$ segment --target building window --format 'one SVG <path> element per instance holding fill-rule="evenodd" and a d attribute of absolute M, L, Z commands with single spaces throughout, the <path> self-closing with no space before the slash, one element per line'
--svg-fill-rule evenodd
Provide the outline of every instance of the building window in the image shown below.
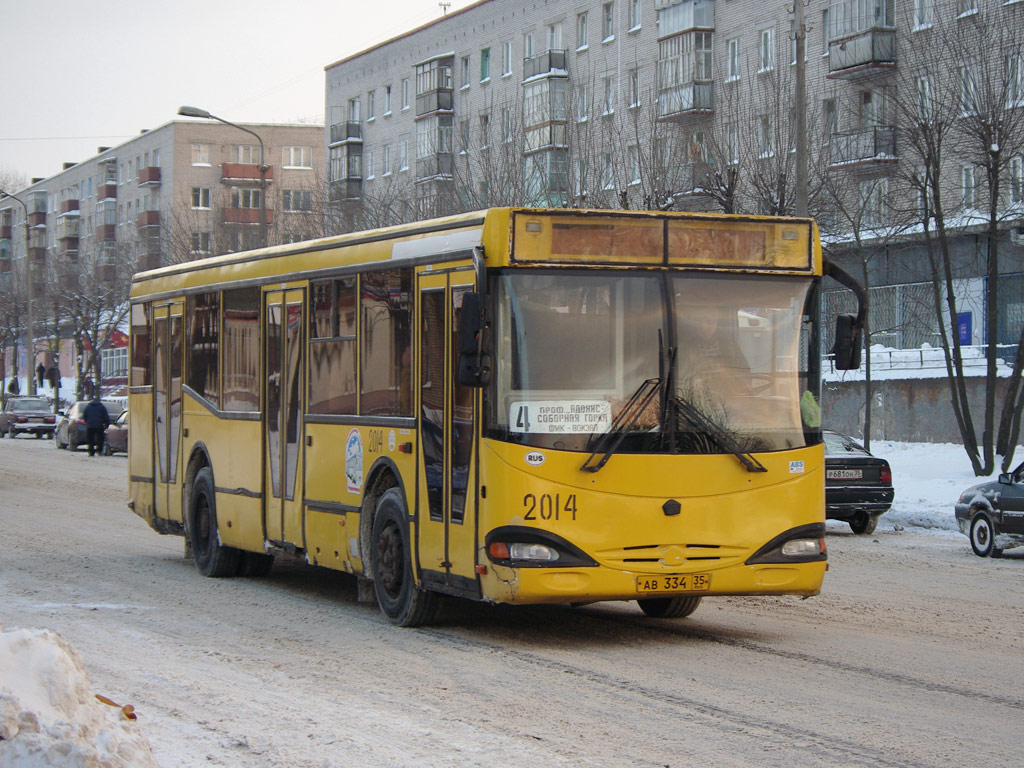
<path fill-rule="evenodd" d="M 191 242 L 190 253 L 209 253 L 211 240 L 209 232 L 193 232 L 191 235 Z"/>
<path fill-rule="evenodd" d="M 587 13 L 584 12 L 577 15 L 577 22 L 576 26 L 577 36 L 577 50 L 588 48 L 588 38 Z"/>
<path fill-rule="evenodd" d="M 1024 157 L 1020 156 L 1012 157 L 1009 164 L 1009 196 L 1011 204 L 1019 204 L 1024 203 Z"/>
<path fill-rule="evenodd" d="M 389 144 L 383 146 L 382 153 L 382 175 L 386 176 L 391 174 L 391 147 Z"/>
<path fill-rule="evenodd" d="M 470 78 L 470 56 L 463 56 L 460 60 L 460 88 L 466 88 L 469 86 Z"/>
<path fill-rule="evenodd" d="M 963 207 L 976 210 L 978 201 L 976 177 L 975 167 L 970 165 L 961 166 L 961 178 L 962 200 Z"/>
<path fill-rule="evenodd" d="M 401 82 L 401 108 L 404 110 L 409 108 L 410 104 L 410 95 L 409 78 L 403 78 Z"/>
<path fill-rule="evenodd" d="M 932 23 L 933 0 L 913 0 L 914 6 L 914 29 L 920 29 L 930 27 Z"/>
<path fill-rule="evenodd" d="M 236 145 L 236 163 L 240 164 L 255 165 L 260 165 L 262 162 L 262 158 L 260 155 L 260 145 Z"/>
<path fill-rule="evenodd" d="M 504 143 L 511 143 L 513 134 L 511 110 L 507 107 L 502 107 L 501 117 L 502 123 L 502 139 Z"/>
<path fill-rule="evenodd" d="M 639 69 L 634 69 L 629 71 L 630 104 L 630 108 L 636 108 L 640 106 L 640 92 Z"/>
<path fill-rule="evenodd" d="M 614 2 L 607 2 L 602 7 L 602 36 L 604 43 L 614 38 Z"/>
<path fill-rule="evenodd" d="M 731 81 L 740 79 L 740 38 L 734 38 L 727 41 L 727 80 Z"/>
<path fill-rule="evenodd" d="M 888 190 L 888 182 L 885 178 L 860 182 L 858 189 L 861 206 L 863 224 L 868 227 L 876 227 L 884 225 L 886 218 L 886 202 Z"/>
<path fill-rule="evenodd" d="M 534 54 L 534 36 L 532 32 L 524 33 L 524 58 L 527 59 L 532 58 Z"/>
<path fill-rule="evenodd" d="M 759 71 L 763 72 L 772 70 L 774 66 L 774 28 L 767 28 L 760 31 L 760 66 Z"/>
<path fill-rule="evenodd" d="M 837 102 L 835 98 L 829 98 L 822 102 L 824 122 L 824 139 L 825 143 L 829 143 L 834 135 L 838 133 L 839 130 Z"/>
<path fill-rule="evenodd" d="M 384 88 L 384 115 L 390 115 L 392 111 L 392 86 L 387 84 Z"/>
<path fill-rule="evenodd" d="M 192 166 L 207 166 L 211 165 L 211 144 L 192 144 Z M 89 198 L 92 196 L 91 179 L 90 180 Z"/>
<path fill-rule="evenodd" d="M 490 80 L 490 47 L 481 50 L 480 55 L 480 82 L 486 82 Z"/>
<path fill-rule="evenodd" d="M 640 168 L 640 160 L 639 147 L 636 145 L 630 145 L 628 149 L 629 177 L 629 185 L 635 185 L 640 184 L 641 179 Z"/>
<path fill-rule="evenodd" d="M 737 122 L 731 122 L 726 125 L 726 151 L 728 164 L 736 166 L 739 162 L 739 128 Z"/>
<path fill-rule="evenodd" d="M 977 13 L 978 9 L 977 4 L 977 0 L 958 0 L 959 16 L 964 16 Z"/>
<path fill-rule="evenodd" d="M 630 0 L 629 13 L 630 31 L 636 30 L 641 27 L 641 5 L 640 0 Z"/>
<path fill-rule="evenodd" d="M 283 147 L 283 159 L 282 164 L 284 168 L 295 169 L 313 169 L 313 152 L 312 147 L 295 146 Z"/>
<path fill-rule="evenodd" d="M 603 79 L 603 91 L 602 114 L 607 115 L 613 114 L 615 101 L 614 96 L 614 76 L 605 76 Z"/>
<path fill-rule="evenodd" d="M 960 69 L 961 89 L 961 106 L 963 114 L 976 114 L 978 111 L 978 106 L 979 102 L 978 98 L 977 81 L 975 73 L 971 67 L 965 66 Z"/>
<path fill-rule="evenodd" d="M 576 92 L 577 110 L 577 122 L 583 122 L 588 119 L 589 109 L 589 91 L 587 83 L 583 82 L 577 84 Z"/>
<path fill-rule="evenodd" d="M 822 53 L 825 57 L 829 55 L 829 46 L 830 34 L 829 30 L 830 18 L 830 9 L 826 7 L 822 13 L 822 27 L 823 35 L 822 39 L 823 43 L 822 49 Z"/>
<path fill-rule="evenodd" d="M 502 72 L 503 76 L 511 75 L 512 70 L 512 45 L 511 41 L 502 42 Z"/>
<path fill-rule="evenodd" d="M 603 190 L 610 190 L 614 189 L 614 183 L 611 152 L 606 152 L 601 153 L 602 162 L 600 176 L 600 185 Z"/>
<path fill-rule="evenodd" d="M 312 190 L 284 190 L 282 193 L 283 210 L 293 212 L 308 212 L 312 211 Z"/>
<path fill-rule="evenodd" d="M 550 51 L 563 50 L 562 33 L 562 26 L 561 22 L 548 25 L 548 50 Z"/>
<path fill-rule="evenodd" d="M 351 99 L 348 106 L 349 120 L 351 122 L 358 122 L 361 120 L 360 111 L 360 99 Z"/>
<path fill-rule="evenodd" d="M 1024 106 L 1024 54 L 1018 53 L 1007 56 L 1007 107 L 1011 108 Z"/>
<path fill-rule="evenodd" d="M 191 191 L 192 205 L 192 209 L 211 209 L 211 189 L 208 187 L 193 187 Z"/>
<path fill-rule="evenodd" d="M 773 157 L 773 153 L 771 123 L 768 115 L 759 115 L 757 119 L 757 137 L 759 158 L 764 158 Z"/>
<path fill-rule="evenodd" d="M 257 209 L 261 207 L 261 189 L 239 188 L 232 188 L 232 208 L 238 208 Z"/>
<path fill-rule="evenodd" d="M 402 139 L 399 144 L 399 170 L 404 171 L 408 170 L 409 164 L 408 139 Z"/>
<path fill-rule="evenodd" d="M 375 176 L 375 153 L 372 149 L 365 152 L 365 159 L 366 179 L 371 181 Z"/>
<path fill-rule="evenodd" d="M 375 90 L 370 90 L 367 95 L 367 120 L 373 120 L 375 117 Z"/>
<path fill-rule="evenodd" d="M 917 111 L 919 121 L 924 124 L 928 124 L 932 122 L 934 115 L 934 105 L 932 83 L 929 76 L 923 75 L 916 78 L 917 102 Z"/>
<path fill-rule="evenodd" d="M 459 154 L 466 155 L 470 146 L 470 122 L 467 118 L 459 121 L 458 128 L 458 148 Z"/>

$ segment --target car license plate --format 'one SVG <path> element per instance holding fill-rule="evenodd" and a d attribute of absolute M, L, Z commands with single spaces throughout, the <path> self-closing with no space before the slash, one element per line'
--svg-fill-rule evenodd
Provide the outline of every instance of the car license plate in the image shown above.
<path fill-rule="evenodd" d="M 826 479 L 862 479 L 862 470 L 858 469 L 831 469 L 826 471 Z"/>
<path fill-rule="evenodd" d="M 45 420 L 41 417 L 32 417 L 28 419 L 30 422 L 41 423 Z"/>
<path fill-rule="evenodd" d="M 669 575 L 645 576 L 636 576 L 636 586 L 637 593 L 668 593 L 706 591 L 710 590 L 710 574 L 667 574 Z"/>

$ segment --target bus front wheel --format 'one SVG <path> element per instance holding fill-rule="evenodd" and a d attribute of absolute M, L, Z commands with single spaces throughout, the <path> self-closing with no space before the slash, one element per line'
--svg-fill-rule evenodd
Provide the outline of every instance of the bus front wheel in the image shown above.
<path fill-rule="evenodd" d="M 408 514 L 403 496 L 399 488 L 391 488 L 381 495 L 376 507 L 372 530 L 371 550 L 374 590 L 379 607 L 386 617 L 394 624 L 405 627 L 419 626 L 432 620 L 437 609 L 437 594 L 417 588 L 412 568 L 408 526 Z"/>
<path fill-rule="evenodd" d="M 669 598 L 650 598 L 638 599 L 637 602 L 642 611 L 649 616 L 659 618 L 685 618 L 694 612 L 701 602 L 701 596 L 677 596 Z"/>
<path fill-rule="evenodd" d="M 195 566 L 206 577 L 219 577 L 235 575 L 239 566 L 240 550 L 230 547 L 222 546 L 219 541 L 217 526 L 215 496 L 212 471 L 208 466 L 198 470 L 193 486 L 189 511 L 187 533 Z"/>

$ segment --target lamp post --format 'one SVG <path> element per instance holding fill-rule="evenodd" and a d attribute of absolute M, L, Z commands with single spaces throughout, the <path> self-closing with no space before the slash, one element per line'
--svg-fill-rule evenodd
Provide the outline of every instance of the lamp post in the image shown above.
<path fill-rule="evenodd" d="M 233 127 L 254 136 L 260 144 L 260 162 L 259 166 L 260 180 L 260 238 L 262 248 L 267 246 L 266 178 L 267 167 L 265 163 L 264 143 L 259 134 L 249 129 L 214 115 L 205 110 L 189 106 L 181 106 L 177 114 L 182 116 L 214 120 Z"/>
<path fill-rule="evenodd" d="M 34 288 L 32 274 L 31 243 L 28 205 L 23 200 L 0 189 L 0 195 L 14 200 L 21 205 L 24 210 L 25 218 L 24 224 L 25 228 L 27 303 L 26 341 L 27 361 L 27 378 L 28 384 L 27 395 L 36 395 L 36 377 L 34 367 L 34 333 L 35 329 L 33 303 Z"/>

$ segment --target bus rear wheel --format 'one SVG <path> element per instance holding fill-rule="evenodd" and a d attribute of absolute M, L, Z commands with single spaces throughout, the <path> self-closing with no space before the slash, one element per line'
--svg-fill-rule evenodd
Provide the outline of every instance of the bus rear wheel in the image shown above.
<path fill-rule="evenodd" d="M 643 598 L 637 600 L 638 605 L 646 615 L 657 618 L 683 618 L 692 614 L 701 603 L 701 596 L 678 596 L 669 598 Z"/>
<path fill-rule="evenodd" d="M 217 525 L 215 496 L 212 472 L 209 467 L 204 467 L 197 473 L 193 486 L 188 517 L 187 533 L 195 566 L 204 576 L 211 577 L 231 576 L 236 574 L 239 566 L 240 550 L 220 545 Z"/>
<path fill-rule="evenodd" d="M 408 627 L 419 626 L 432 620 L 437 610 L 437 594 L 417 588 L 412 568 L 408 529 L 408 514 L 403 496 L 399 488 L 391 488 L 382 495 L 377 504 L 373 523 L 371 541 L 371 554 L 374 590 L 379 607 L 389 621 L 399 626 Z"/>

